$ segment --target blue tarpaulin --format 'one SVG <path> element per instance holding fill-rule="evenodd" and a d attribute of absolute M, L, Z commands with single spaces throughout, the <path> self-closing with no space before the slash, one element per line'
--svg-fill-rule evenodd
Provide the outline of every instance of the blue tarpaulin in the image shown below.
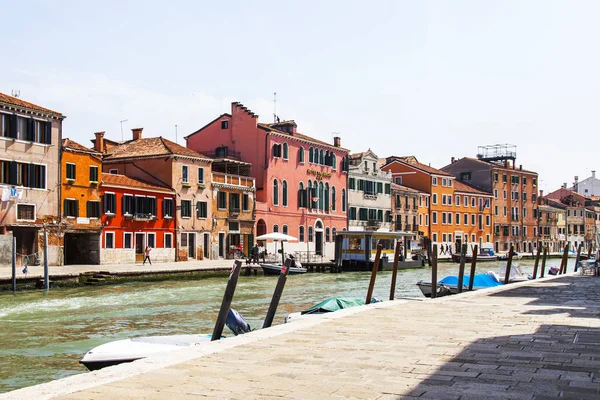
<path fill-rule="evenodd" d="M 499 286 L 503 284 L 495 279 L 491 276 L 487 274 L 476 274 L 474 280 L 473 288 L 482 288 Z M 440 284 L 444 284 L 447 286 L 457 286 L 458 280 L 458 276 L 448 276 L 438 282 Z M 463 276 L 463 286 L 469 286 L 470 280 L 470 276 Z"/>

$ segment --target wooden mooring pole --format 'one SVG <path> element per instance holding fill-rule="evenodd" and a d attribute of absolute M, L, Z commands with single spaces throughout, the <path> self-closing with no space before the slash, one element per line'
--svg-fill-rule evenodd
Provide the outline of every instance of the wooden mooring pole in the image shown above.
<path fill-rule="evenodd" d="M 49 290 L 49 277 L 48 258 L 48 246 L 47 233 L 48 232 L 44 231 L 44 282 L 44 286 L 45 290 Z"/>
<path fill-rule="evenodd" d="M 581 242 L 578 246 L 576 259 L 574 268 L 574 272 L 577 272 L 578 267 L 581 259 L 581 253 L 583 245 Z M 566 269 L 565 267 L 565 271 L 566 273 Z"/>
<path fill-rule="evenodd" d="M 211 338 L 211 341 L 219 340 L 221 338 L 226 320 L 234 294 L 238 279 L 242 266 L 242 262 L 239 260 L 235 260 L 234 265 L 230 273 L 224 296 Z"/>
<path fill-rule="evenodd" d="M 371 277 L 365 302 L 365 304 L 370 304 L 374 288 L 377 272 L 379 267 L 380 259 L 382 248 L 382 244 L 378 244 L 377 249 L 375 261 L 373 265 Z"/>
<path fill-rule="evenodd" d="M 290 269 L 295 265 L 295 261 L 291 260 L 289 267 L 284 264 L 278 277 L 278 280 L 265 320 L 263 324 L 263 329 L 271 326 L 283 291 L 287 278 Z"/>
<path fill-rule="evenodd" d="M 534 266 L 533 275 L 533 279 L 536 279 L 537 277 L 538 267 L 540 258 L 541 250 L 541 246 L 539 241 L 537 244 L 537 251 Z"/>
<path fill-rule="evenodd" d="M 431 268 L 432 264 L 432 246 L 431 241 L 428 237 L 426 240 L 426 247 L 428 264 Z M 438 250 L 437 249 L 437 245 L 434 245 L 434 251 Z"/>
<path fill-rule="evenodd" d="M 458 281 L 457 285 L 458 293 L 462 293 L 463 289 L 464 272 L 465 266 L 466 253 L 468 249 L 468 247 L 466 243 L 462 245 L 460 256 L 460 263 L 459 268 Z"/>
<path fill-rule="evenodd" d="M 540 278 L 544 278 L 545 268 L 546 264 L 546 260 L 548 251 L 548 247 L 546 246 L 544 246 L 543 250 L 543 254 L 541 268 Z M 535 276 L 534 277 L 535 279 Z"/>
<path fill-rule="evenodd" d="M 437 245 L 436 243 L 433 247 L 431 263 L 432 271 L 431 288 L 432 292 L 431 293 L 431 298 L 436 298 L 437 296 Z"/>
<path fill-rule="evenodd" d="M 476 266 L 478 251 L 478 245 L 476 244 L 473 251 L 473 255 L 471 264 L 470 275 L 469 285 L 468 290 L 471 291 L 473 290 L 475 272 L 476 270 Z"/>
<path fill-rule="evenodd" d="M 510 247 L 508 259 L 506 267 L 505 277 L 504 280 L 504 284 L 508 284 L 510 279 L 510 274 L 513 256 L 514 254 L 514 245 L 511 244 Z"/>
<path fill-rule="evenodd" d="M 389 300 L 394 300 L 394 298 L 396 283 L 398 267 L 399 258 L 400 254 L 401 242 L 397 240 L 396 244 L 394 256 L 393 269 L 391 281 L 391 284 Z"/>
<path fill-rule="evenodd" d="M 12 291 L 16 293 L 16 256 L 17 252 L 16 243 L 16 238 L 17 237 L 13 236 L 12 245 L 13 250 L 12 253 Z"/>
<path fill-rule="evenodd" d="M 563 258 L 562 256 L 559 272 L 559 274 L 564 274 L 566 271 L 567 260 L 568 260 L 569 243 L 567 243 L 563 251 Z"/>

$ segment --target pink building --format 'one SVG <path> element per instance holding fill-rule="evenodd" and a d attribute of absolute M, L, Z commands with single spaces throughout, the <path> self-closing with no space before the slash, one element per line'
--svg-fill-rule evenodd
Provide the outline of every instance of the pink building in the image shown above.
<path fill-rule="evenodd" d="M 185 138 L 189 149 L 208 154 L 216 152 L 233 154 L 252 165 L 252 173 L 256 181 L 256 218 L 255 235 L 278 231 L 298 238 L 300 242 L 290 242 L 285 245 L 286 252 L 294 253 L 304 261 L 307 253 L 333 259 L 335 233 L 347 229 L 347 164 L 348 150 L 341 147 L 340 138 L 335 137 L 333 145 L 299 133 L 293 120 L 271 124 L 259 123 L 257 115 L 238 102 L 233 102 L 231 114 L 225 113 Z M 272 252 L 274 247 L 267 245 L 267 251 Z"/>

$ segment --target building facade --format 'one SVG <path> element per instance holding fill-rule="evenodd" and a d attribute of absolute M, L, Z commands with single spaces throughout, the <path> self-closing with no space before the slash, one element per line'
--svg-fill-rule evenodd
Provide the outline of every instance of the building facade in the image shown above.
<path fill-rule="evenodd" d="M 412 240 L 416 240 L 423 236 L 422 232 L 419 236 L 420 224 L 423 224 L 423 213 L 418 210 L 423 206 L 424 198 L 429 198 L 429 196 L 409 187 L 392 183 L 392 227 L 394 231 L 405 232 L 410 232 L 414 233 Z"/>
<path fill-rule="evenodd" d="M 537 219 L 533 212 L 537 208 L 538 185 L 538 174 L 515 166 L 516 152 L 511 145 L 507 147 L 503 145 L 481 147 L 477 159 L 466 157 L 457 160 L 453 158 L 451 163 L 441 169 L 452 174 L 459 180 L 494 196 L 493 201 L 494 247 L 497 252 L 508 251 L 511 243 L 514 247 L 515 251 L 532 253 L 537 245 Z"/>
<path fill-rule="evenodd" d="M 208 209 L 212 209 L 213 195 L 210 188 L 211 167 L 212 159 L 161 137 L 142 138 L 142 128 L 132 129 L 132 139 L 121 143 L 105 139 L 104 132 L 98 132 L 94 141 L 95 150 L 104 154 L 103 173 L 120 174 L 161 187 L 168 187 L 177 194 L 173 212 L 176 223 L 175 227 L 176 233 L 174 241 L 177 262 L 204 258 L 205 234 L 212 232 L 213 224 L 210 216 L 200 217 L 194 211 L 194 206 L 199 200 L 206 201 Z M 214 253 L 213 249 L 218 248 L 218 243 L 212 242 L 210 254 Z"/>
<path fill-rule="evenodd" d="M 566 188 L 561 188 L 544 196 L 548 199 L 563 204 L 566 210 L 565 220 L 566 230 L 566 240 L 569 245 L 571 250 L 576 250 L 579 244 L 583 244 L 583 250 L 588 251 L 590 246 L 595 246 L 596 240 L 596 220 L 597 218 L 589 198 Z"/>
<path fill-rule="evenodd" d="M 82 264 L 100 264 L 100 242 L 102 229 L 101 208 L 101 198 L 99 188 L 99 184 L 102 179 L 102 155 L 69 139 L 62 139 L 61 157 L 62 207 L 60 227 L 65 265 Z"/>
<path fill-rule="evenodd" d="M 574 176 L 573 186 L 569 189 L 580 194 L 584 196 L 600 196 L 600 179 L 597 179 L 595 173 L 597 171 L 591 171 L 593 175 L 579 182 L 578 176 Z"/>
<path fill-rule="evenodd" d="M 101 192 L 103 200 L 102 221 L 104 228 L 102 238 L 101 263 L 138 263 L 144 261 L 144 251 L 148 245 L 151 249 L 150 256 L 152 262 L 167 262 L 175 260 L 175 221 L 174 214 L 176 193 L 169 187 L 155 185 L 119 174 L 106 173 L 102 175 Z"/>
<path fill-rule="evenodd" d="M 369 149 L 368 151 L 349 155 L 348 184 L 348 230 L 353 231 L 373 230 L 389 232 L 392 228 L 392 207 L 391 174 L 380 170 L 378 163 L 378 157 Z"/>
<path fill-rule="evenodd" d="M 566 206 L 559 202 L 552 201 L 547 198 L 542 196 L 542 191 L 540 195 L 537 214 L 538 222 L 538 239 L 543 246 L 548 248 L 548 252 L 560 252 L 564 247 L 566 238 L 564 230 L 565 228 L 564 224 L 566 213 Z"/>
<path fill-rule="evenodd" d="M 61 194 L 60 175 L 60 152 L 62 137 L 62 122 L 65 117 L 61 113 L 0 93 L 0 187 L 2 194 L 0 210 L 0 234 L 12 233 L 16 240 L 17 264 L 40 264 L 42 260 L 45 231 L 48 238 L 48 265 L 59 265 L 62 261 L 59 227 Z"/>
<path fill-rule="evenodd" d="M 330 144 L 297 132 L 297 124 L 293 121 L 286 121 L 269 124 L 260 123 L 257 116 L 240 103 L 234 102 L 231 107 L 231 113 L 221 115 L 203 127 L 186 137 L 188 148 L 200 152 L 219 147 L 224 147 L 237 154 L 242 161 L 251 164 L 256 186 L 255 224 L 254 235 L 258 236 L 265 233 L 276 232 L 286 233 L 300 240 L 285 244 L 286 251 L 293 253 L 301 260 L 309 256 L 333 258 L 334 252 L 334 238 L 336 232 L 347 228 L 347 160 L 348 150 L 342 148 L 339 138 L 334 138 L 334 143 Z"/>

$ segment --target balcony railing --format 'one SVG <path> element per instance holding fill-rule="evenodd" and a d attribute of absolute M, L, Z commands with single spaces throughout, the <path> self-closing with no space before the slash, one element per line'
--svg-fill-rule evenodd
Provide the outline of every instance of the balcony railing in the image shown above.
<path fill-rule="evenodd" d="M 381 221 L 375 220 L 367 220 L 367 227 L 379 227 L 381 223 Z"/>
<path fill-rule="evenodd" d="M 157 217 L 151 214 L 143 213 L 136 213 L 134 214 L 133 215 L 133 220 L 138 221 L 152 221 L 157 219 Z"/>
<path fill-rule="evenodd" d="M 254 178 L 245 176 L 235 175 L 216 172 L 212 172 L 212 184 L 222 184 L 238 186 L 249 188 L 255 188 L 255 183 Z"/>
<path fill-rule="evenodd" d="M 240 208 L 238 207 L 230 207 L 229 210 L 229 215 L 232 216 L 236 216 L 240 214 Z"/>
<path fill-rule="evenodd" d="M 377 193 L 371 192 L 365 192 L 364 191 L 363 196 L 365 199 L 369 199 L 376 200 L 377 198 Z"/>

